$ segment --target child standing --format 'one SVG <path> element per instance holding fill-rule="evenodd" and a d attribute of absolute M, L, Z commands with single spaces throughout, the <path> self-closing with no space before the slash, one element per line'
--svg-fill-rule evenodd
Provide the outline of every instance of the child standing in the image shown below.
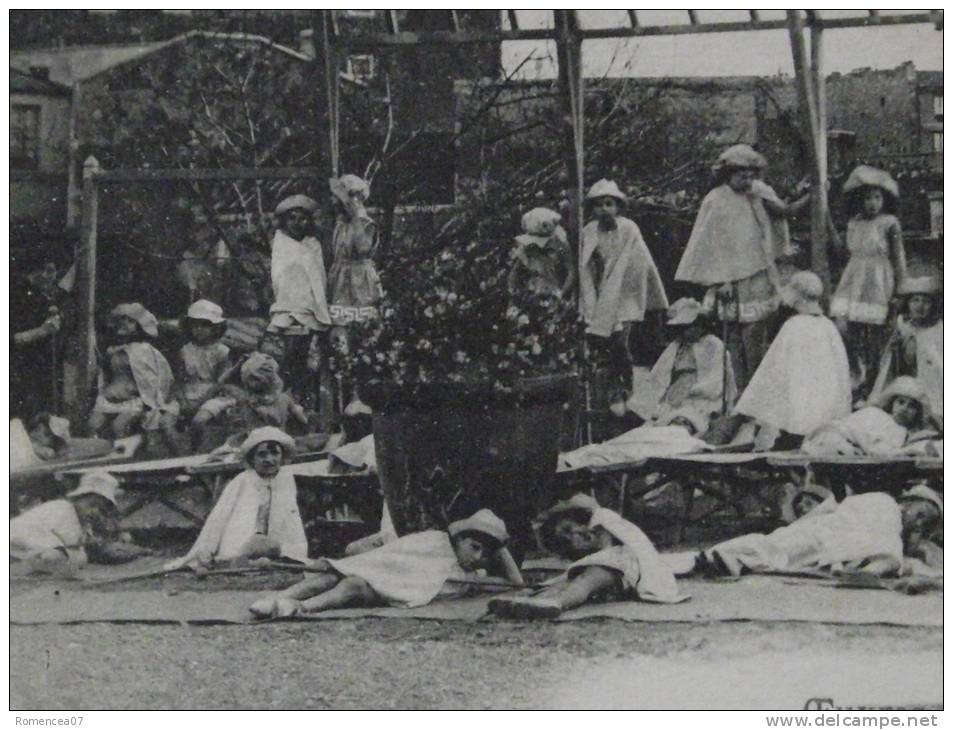
<path fill-rule="evenodd" d="M 854 368 L 865 382 L 872 377 L 884 344 L 885 324 L 896 281 L 901 283 L 906 276 L 906 263 L 900 223 L 888 210 L 894 206 L 899 196 L 898 184 L 885 172 L 865 165 L 861 165 L 854 169 L 843 186 L 844 193 L 848 195 L 848 210 L 852 214 L 847 226 L 846 245 L 850 257 L 831 302 L 830 311 L 845 339 Z"/>
<path fill-rule="evenodd" d="M 561 216 L 555 211 L 545 208 L 534 208 L 523 215 L 521 222 L 523 233 L 515 238 L 515 245 L 511 255 L 512 261 L 508 279 L 508 287 L 511 292 L 523 290 L 536 294 L 567 296 L 572 292 L 575 279 L 566 232 L 560 224 Z"/>
<path fill-rule="evenodd" d="M 660 275 L 636 223 L 620 214 L 626 198 L 615 182 L 603 179 L 591 186 L 586 197 L 589 209 L 596 217 L 583 228 L 580 261 L 580 307 L 586 323 L 590 344 L 608 355 L 615 386 L 627 389 L 631 382 L 634 360 L 630 340 L 633 324 L 644 321 L 647 312 L 668 309 L 668 303 Z"/>
<path fill-rule="evenodd" d="M 216 390 L 224 373 L 228 370 L 230 350 L 221 340 L 227 325 L 221 306 L 207 300 L 198 300 L 191 305 L 183 322 L 183 328 L 189 340 L 179 351 L 179 364 L 180 404 L 182 415 L 191 418 Z"/>
<path fill-rule="evenodd" d="M 505 525 L 491 510 L 483 509 L 468 518 L 451 523 L 446 531 L 430 530 L 405 536 L 365 553 L 341 559 L 318 561 L 325 572 L 304 580 L 274 597 L 261 600 L 250 606 L 251 613 L 260 618 L 285 617 L 337 608 L 372 605 L 388 605 L 415 607 L 428 604 L 439 595 L 457 592 L 446 582 L 460 579 L 478 582 L 477 570 L 497 568 L 497 573 L 515 584 L 523 585 L 522 577 L 505 544 L 509 540 Z"/>

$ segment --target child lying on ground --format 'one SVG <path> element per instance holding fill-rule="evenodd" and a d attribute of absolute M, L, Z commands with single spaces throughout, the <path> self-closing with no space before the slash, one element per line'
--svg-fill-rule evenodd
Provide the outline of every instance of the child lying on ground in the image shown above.
<path fill-rule="evenodd" d="M 938 548 L 929 541 L 942 520 L 942 498 L 926 486 L 920 485 L 910 490 L 897 500 L 885 493 L 869 493 L 847 497 L 839 504 L 831 497 L 791 524 L 767 534 L 748 534 L 722 543 L 698 554 L 695 569 L 702 573 L 738 576 L 746 572 L 759 572 L 841 570 L 859 571 L 882 576 L 902 575 L 915 564 L 905 564 L 904 557 L 915 558 L 932 568 L 942 568 L 942 557 L 937 555 Z"/>
<path fill-rule="evenodd" d="M 273 426 L 253 430 L 241 446 L 241 452 L 248 468 L 228 483 L 208 517 L 195 543 L 186 556 L 166 564 L 166 569 L 173 570 L 189 565 L 203 566 L 239 559 L 287 557 L 299 561 L 307 560 L 307 541 L 297 503 L 296 483 L 293 476 L 281 468 L 293 454 L 294 440 Z"/>
<path fill-rule="evenodd" d="M 504 524 L 491 510 L 483 509 L 466 519 L 451 523 L 447 531 L 431 530 L 404 536 L 368 552 L 341 559 L 326 559 L 316 562 L 325 572 L 304 580 L 275 596 L 257 602 L 248 609 L 258 618 L 287 617 L 337 608 L 382 605 L 413 607 L 425 605 L 441 595 L 460 595 L 459 587 L 452 584 L 453 579 L 480 580 L 477 572 L 484 569 L 519 585 L 524 584 L 521 575 L 507 548 L 508 535 Z"/>
<path fill-rule="evenodd" d="M 592 601 L 634 598 L 649 602 L 674 603 L 685 599 L 679 595 L 674 575 L 662 562 L 653 544 L 640 529 L 611 510 L 600 507 L 593 498 L 578 493 L 570 500 L 561 502 L 538 516 L 536 521 L 540 543 L 544 549 L 563 558 L 575 561 L 559 579 L 536 595 L 493 599 L 489 604 L 490 612 L 500 616 L 514 618 L 555 618 L 564 611 Z"/>
<path fill-rule="evenodd" d="M 934 443 L 940 435 L 931 425 L 929 400 L 926 391 L 917 380 L 908 376 L 901 376 L 877 397 L 876 404 L 861 409 L 818 430 L 804 441 L 801 450 L 814 455 L 851 455 L 888 456 L 906 454 L 924 454 L 939 456 L 940 452 Z"/>
<path fill-rule="evenodd" d="M 64 498 L 52 500 L 33 507 L 10 521 L 10 553 L 13 560 L 26 562 L 32 569 L 44 572 L 77 569 L 88 562 L 109 564 L 126 562 L 149 552 L 142 548 L 120 541 L 119 514 L 116 502 L 118 483 L 115 478 L 104 472 L 94 472 L 83 476 L 78 487 Z"/>

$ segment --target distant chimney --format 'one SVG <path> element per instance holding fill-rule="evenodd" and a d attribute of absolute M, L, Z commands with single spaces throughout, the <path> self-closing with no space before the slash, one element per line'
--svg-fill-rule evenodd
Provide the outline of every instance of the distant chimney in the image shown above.
<path fill-rule="evenodd" d="M 30 75 L 37 79 L 48 81 L 50 77 L 50 68 L 47 66 L 30 66 Z"/>

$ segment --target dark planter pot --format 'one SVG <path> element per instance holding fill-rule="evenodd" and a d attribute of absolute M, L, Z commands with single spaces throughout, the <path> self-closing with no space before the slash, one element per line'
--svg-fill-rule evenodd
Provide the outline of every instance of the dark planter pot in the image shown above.
<path fill-rule="evenodd" d="M 429 529 L 445 529 L 449 522 L 466 517 L 484 507 L 492 510 L 506 522 L 516 552 L 521 553 L 531 544 L 531 519 L 552 503 L 564 406 L 573 396 L 577 378 L 571 374 L 522 381 L 514 394 L 501 396 L 481 387 L 427 386 L 408 389 L 386 384 L 373 384 L 361 390 L 363 399 L 374 410 L 373 425 L 378 469 L 383 492 L 398 535 Z"/>

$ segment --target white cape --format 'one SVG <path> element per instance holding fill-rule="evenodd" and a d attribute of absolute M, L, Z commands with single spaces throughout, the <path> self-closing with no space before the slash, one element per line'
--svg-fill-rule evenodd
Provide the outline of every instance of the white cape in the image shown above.
<path fill-rule="evenodd" d="M 752 418 L 759 422 L 790 433 L 803 436 L 832 421 L 849 415 L 851 411 L 851 389 L 848 359 L 842 339 L 835 325 L 827 317 L 799 314 L 792 317 L 783 325 L 738 402 L 735 412 Z"/>
<path fill-rule="evenodd" d="M 242 545 L 255 534 L 259 503 L 258 494 L 266 482 L 251 469 L 247 469 L 232 480 L 226 487 L 209 515 L 194 545 L 185 556 L 167 564 L 166 569 L 175 569 L 212 556 L 213 561 L 225 561 L 239 557 Z M 271 482 L 271 498 L 267 535 L 280 544 L 282 556 L 301 561 L 307 560 L 307 541 L 296 498 L 296 484 L 293 476 L 283 468 Z"/>

